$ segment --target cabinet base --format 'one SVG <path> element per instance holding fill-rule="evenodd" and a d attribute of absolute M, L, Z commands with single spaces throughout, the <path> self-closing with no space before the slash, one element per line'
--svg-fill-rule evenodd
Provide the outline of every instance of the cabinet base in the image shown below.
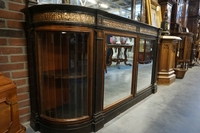
<path fill-rule="evenodd" d="M 174 83 L 176 79 L 176 75 L 174 74 L 174 70 L 173 72 L 168 73 L 170 72 L 160 72 L 158 73 L 157 82 L 158 85 L 169 85 L 173 83 L 173 81 Z"/>

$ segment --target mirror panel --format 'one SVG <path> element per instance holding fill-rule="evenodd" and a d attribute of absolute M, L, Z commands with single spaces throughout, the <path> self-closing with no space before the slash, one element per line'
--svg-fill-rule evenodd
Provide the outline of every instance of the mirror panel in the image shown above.
<path fill-rule="evenodd" d="M 70 1 L 70 4 L 75 5 L 85 6 L 88 7 L 98 9 L 100 9 L 108 12 L 114 14 L 124 17 L 129 18 L 131 18 L 131 4 L 132 0 L 122 0 L 124 1 L 120 0 L 73 0 L 75 1 Z"/>
<path fill-rule="evenodd" d="M 137 92 L 139 92 L 143 90 L 149 86 L 151 85 L 152 74 L 153 60 L 153 41 L 150 40 L 140 39 L 139 47 L 138 62 L 138 67 L 137 88 Z"/>
<path fill-rule="evenodd" d="M 119 36 L 107 35 L 106 39 L 105 48 L 105 62 L 106 62 L 104 82 L 104 108 L 124 99 L 129 96 L 131 95 L 132 81 L 132 77 L 133 69 L 132 71 L 133 65 L 132 67 L 134 56 L 134 50 L 135 38 L 131 37 L 125 37 Z"/>

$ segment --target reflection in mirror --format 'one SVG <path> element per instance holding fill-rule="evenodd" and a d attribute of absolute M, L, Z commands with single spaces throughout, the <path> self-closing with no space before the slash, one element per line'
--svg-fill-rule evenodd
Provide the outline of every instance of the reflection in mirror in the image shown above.
<path fill-rule="evenodd" d="M 135 9 L 135 16 L 134 20 L 141 21 L 141 16 L 142 4 L 141 0 L 136 0 Z"/>
<path fill-rule="evenodd" d="M 131 1 L 133 0 L 122 0 L 124 1 L 120 0 L 74 0 L 69 2 L 71 3 L 69 4 L 76 5 L 84 6 L 97 9 L 100 9 L 108 12 L 114 14 L 124 17 L 129 18 L 131 18 Z"/>
<path fill-rule="evenodd" d="M 70 3 L 70 5 L 76 5 L 88 7 L 98 9 L 100 9 L 108 12 L 114 14 L 127 18 L 131 18 L 131 6 L 132 0 L 69 0 L 64 1 L 62 0 L 38 0 L 38 4 L 60 4 L 64 3 L 66 4 Z"/>
<path fill-rule="evenodd" d="M 105 68 L 104 87 L 104 108 L 110 105 L 115 103 L 120 100 L 124 99 L 129 96 L 131 95 L 132 71 L 132 67 L 134 54 L 134 50 L 135 38 L 118 36 L 107 35 L 107 39 L 105 49 L 105 60 L 106 64 Z"/>
<path fill-rule="evenodd" d="M 62 2 L 62 0 L 38 0 L 38 4 L 61 4 Z"/>
<path fill-rule="evenodd" d="M 142 39 L 140 39 L 139 47 L 138 62 L 138 69 L 137 86 L 137 92 L 139 92 L 143 90 L 149 86 L 151 85 L 152 72 L 153 58 L 153 41 Z"/>

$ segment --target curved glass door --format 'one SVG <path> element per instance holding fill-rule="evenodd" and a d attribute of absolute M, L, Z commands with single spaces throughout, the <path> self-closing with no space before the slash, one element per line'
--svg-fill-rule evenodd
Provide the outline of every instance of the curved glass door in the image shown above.
<path fill-rule="evenodd" d="M 42 32 L 37 32 L 36 36 L 38 36 L 37 44 L 38 50 L 39 73 L 40 93 L 41 111 L 42 115 L 52 118 L 67 119 L 88 116 L 89 112 L 89 97 L 88 84 L 89 80 L 88 67 L 88 58 L 89 54 L 88 49 L 88 43 L 89 33 L 73 32 L 47 32 L 49 31 L 44 32 L 40 31 Z"/>

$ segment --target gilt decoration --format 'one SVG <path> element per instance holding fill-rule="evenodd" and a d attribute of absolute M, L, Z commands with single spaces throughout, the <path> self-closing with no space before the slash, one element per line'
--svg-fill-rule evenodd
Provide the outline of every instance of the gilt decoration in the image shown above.
<path fill-rule="evenodd" d="M 39 13 L 34 15 L 33 17 L 33 21 L 34 23 L 37 22 L 42 22 L 55 21 L 72 22 L 78 23 L 91 24 L 95 24 L 95 17 L 91 15 L 81 13 L 77 13 L 61 12 L 48 12 L 44 13 Z"/>

